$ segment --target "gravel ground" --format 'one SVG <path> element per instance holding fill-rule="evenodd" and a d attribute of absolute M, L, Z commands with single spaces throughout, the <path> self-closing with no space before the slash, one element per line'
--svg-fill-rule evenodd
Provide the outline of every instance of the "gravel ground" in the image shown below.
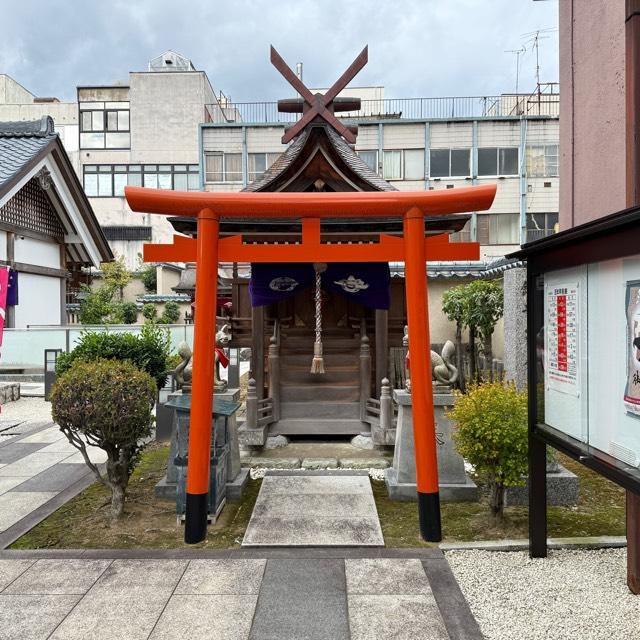
<path fill-rule="evenodd" d="M 19 400 L 10 402 L 3 404 L 1 408 L 0 419 L 5 420 L 47 420 L 51 419 L 51 402 L 46 402 L 43 398 L 29 397 L 24 397 Z"/>
<path fill-rule="evenodd" d="M 447 559 L 487 640 L 640 640 L 640 596 L 631 595 L 626 586 L 626 549 L 606 549 L 593 551 L 560 550 L 550 552 L 548 559 L 530 559 L 527 552 L 455 551 L 446 552 Z"/>

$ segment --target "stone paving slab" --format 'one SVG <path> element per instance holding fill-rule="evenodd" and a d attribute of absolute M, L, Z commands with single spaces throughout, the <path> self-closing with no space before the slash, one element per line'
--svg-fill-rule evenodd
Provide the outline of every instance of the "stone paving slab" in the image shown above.
<path fill-rule="evenodd" d="M 258 595 L 174 595 L 164 609 L 150 636 L 150 640 L 202 640 L 206 639 L 245 640 L 249 637 Z"/>
<path fill-rule="evenodd" d="M 64 435 L 57 426 L 53 426 L 37 432 L 20 440 L 20 442 L 27 443 L 53 443 L 63 439 L 67 440 Z"/>
<path fill-rule="evenodd" d="M 265 476 L 242 545 L 246 546 L 383 546 L 384 542 L 369 479 L 365 476 Z"/>
<path fill-rule="evenodd" d="M 4 465 L 8 465 L 17 461 L 26 456 L 44 448 L 47 444 L 43 443 L 24 443 L 20 441 L 16 442 L 10 442 L 2 443 L 4 446 L 0 450 L 0 462 Z"/>
<path fill-rule="evenodd" d="M 174 550 L 156 551 L 153 559 L 128 559 L 98 558 L 102 551 L 65 550 L 63 555 L 80 557 L 45 558 L 56 552 L 3 552 L 0 556 L 0 639 L 61 640 L 213 639 L 236 640 L 366 640 L 370 639 L 482 640 L 480 633 L 442 553 L 436 550 L 379 550 L 405 556 L 396 558 L 309 558 L 309 550 L 289 550 L 294 557 L 278 558 L 265 549 L 266 558 L 206 559 L 207 550 L 191 549 L 191 560 L 169 559 Z M 40 560 L 10 558 L 24 553 Z M 217 551 L 238 557 L 240 550 Z M 126 550 L 131 553 L 146 554 L 150 551 Z M 370 551 L 359 549 L 362 556 Z"/>
<path fill-rule="evenodd" d="M 43 640 L 50 637 L 51 632 L 60 624 L 78 602 L 81 596 L 73 595 L 2 595 L 0 597 L 0 640 Z"/>
<path fill-rule="evenodd" d="M 111 563 L 111 560 L 93 560 L 71 559 L 66 560 L 48 559 L 42 559 L 37 561 L 17 578 L 4 590 L 3 594 L 36 595 L 40 594 L 49 595 L 84 595 L 95 583 Z"/>
<path fill-rule="evenodd" d="M 92 473 L 88 467 L 69 463 L 65 461 L 52 466 L 38 474 L 30 478 L 20 478 L 20 482 L 13 490 L 17 492 L 30 491 L 41 491 L 58 492 L 79 480 L 85 476 Z M 3 478 L 0 475 L 0 494 L 2 491 L 2 482 Z"/>
<path fill-rule="evenodd" d="M 70 457 L 69 453 L 54 452 L 44 453 L 37 451 L 15 461 L 0 469 L 0 476 L 23 476 L 29 478 Z"/>
<path fill-rule="evenodd" d="M 0 496 L 0 532 L 4 531 L 45 503 L 53 498 L 57 494 L 54 492 L 20 492 L 10 491 Z"/>

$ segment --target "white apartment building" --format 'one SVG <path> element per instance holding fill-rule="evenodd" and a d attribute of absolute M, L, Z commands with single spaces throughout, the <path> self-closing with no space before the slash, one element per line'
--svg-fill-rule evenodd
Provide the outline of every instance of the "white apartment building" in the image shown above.
<path fill-rule="evenodd" d="M 498 189 L 494 204 L 488 212 L 476 213 L 463 231 L 456 235 L 462 240 L 476 240 L 480 243 L 483 260 L 503 256 L 524 243 L 553 233 L 558 224 L 558 146 L 559 134 L 557 85 L 530 95 L 420 99 L 385 99 L 383 87 L 347 88 L 344 96 L 361 98 L 360 112 L 338 115 L 359 124 L 355 150 L 366 163 L 399 190 L 444 189 L 496 181 Z M 213 191 L 239 191 L 262 174 L 286 147 L 280 143 L 285 127 L 298 115 L 278 112 L 276 103 L 244 103 L 226 111 L 227 121 L 201 124 L 201 155 L 204 188 Z"/>

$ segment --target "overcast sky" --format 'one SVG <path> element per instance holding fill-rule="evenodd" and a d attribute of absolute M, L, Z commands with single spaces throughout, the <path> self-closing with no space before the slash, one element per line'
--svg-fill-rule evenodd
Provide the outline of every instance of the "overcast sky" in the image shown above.
<path fill-rule="evenodd" d="M 213 86 L 238 101 L 275 100 L 293 93 L 269 62 L 269 44 L 273 44 L 292 67 L 302 60 L 306 85 L 329 86 L 352 61 L 366 43 L 369 47 L 369 62 L 353 83 L 357 86 L 384 85 L 387 98 L 457 95 L 489 95 L 515 91 L 516 55 L 504 51 L 527 48 L 520 58 L 520 90 L 532 90 L 535 86 L 535 57 L 530 32 L 545 30 L 540 39 L 540 81 L 558 81 L 558 0 L 106 0 L 0 0 L 0 73 L 7 73 L 35 94 L 74 100 L 76 85 L 126 83 L 129 71 L 146 71 L 148 60 L 170 48 L 192 59 L 196 68 L 206 71 Z"/>

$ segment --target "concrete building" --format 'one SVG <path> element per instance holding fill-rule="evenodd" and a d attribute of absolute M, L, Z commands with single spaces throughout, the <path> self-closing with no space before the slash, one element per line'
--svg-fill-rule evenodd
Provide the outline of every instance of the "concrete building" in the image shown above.
<path fill-rule="evenodd" d="M 38 98 L 7 75 L 0 75 L 0 121 L 19 121 L 51 116 L 115 255 L 123 256 L 130 269 L 137 269 L 143 243 L 165 241 L 172 235 L 171 227 L 162 219 L 133 213 L 127 208 L 123 191 L 126 184 L 169 189 L 200 190 L 198 129 L 201 123 L 224 118 L 223 109 L 226 98 L 215 93 L 205 72 L 196 70 L 191 61 L 170 50 L 150 61 L 146 70 L 130 72 L 127 81 L 107 86 L 82 86 L 77 88 L 77 101 L 64 103 L 54 98 Z"/>
<path fill-rule="evenodd" d="M 522 243 L 548 235 L 557 229 L 559 186 L 558 148 L 559 136 L 557 85 L 547 85 L 530 95 L 508 96 L 385 100 L 383 87 L 348 88 L 345 93 L 361 98 L 361 111 L 346 114 L 346 120 L 358 121 L 358 133 L 355 150 L 370 167 L 399 190 L 443 189 L 498 181 L 496 202 L 488 213 L 477 213 L 457 238 L 481 242 L 483 259 L 500 257 L 518 248 Z M 201 124 L 201 155 L 204 189 L 215 191 L 239 191 L 258 178 L 286 148 L 280 141 L 286 126 L 295 119 L 296 114 L 278 113 L 276 103 L 246 103 L 233 105 L 225 121 Z"/>
<path fill-rule="evenodd" d="M 593 0 L 585 4 L 574 0 L 564 0 L 559 3 L 560 79 L 563 89 L 561 97 L 560 158 L 560 169 L 563 179 L 560 194 L 560 228 L 565 229 L 584 223 L 625 208 L 625 153 L 625 83 L 626 65 L 625 42 L 625 0 Z"/>

